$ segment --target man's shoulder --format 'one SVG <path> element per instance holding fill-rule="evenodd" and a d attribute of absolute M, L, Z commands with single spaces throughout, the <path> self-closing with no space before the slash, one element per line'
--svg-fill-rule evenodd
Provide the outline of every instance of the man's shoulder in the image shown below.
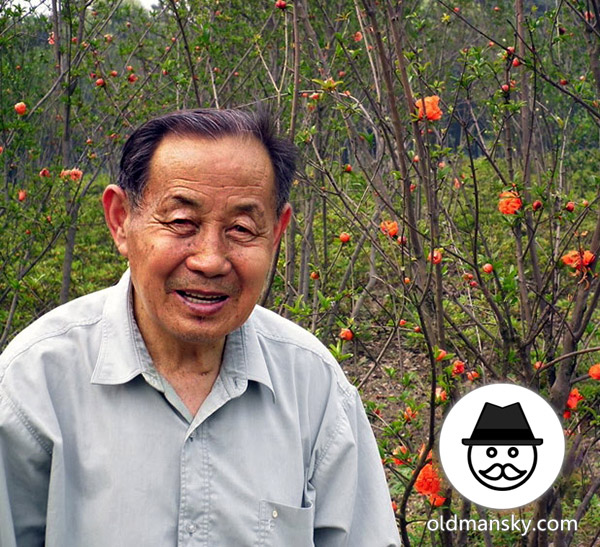
<path fill-rule="evenodd" d="M 304 328 L 270 310 L 256 305 L 251 317 L 252 323 L 260 344 L 264 347 L 264 353 L 276 358 L 276 362 L 270 362 L 271 374 L 283 373 L 283 380 L 291 376 L 309 378 L 313 387 L 321 383 L 323 388 L 333 381 L 343 395 L 347 397 L 353 394 L 353 389 L 343 370 L 331 353 L 317 337 Z"/>
<path fill-rule="evenodd" d="M 337 369 L 339 366 L 329 351 L 317 337 L 304 328 L 272 311 L 257 305 L 254 310 L 251 317 L 258 336 L 264 340 L 291 346 L 297 350 L 303 350 L 320 358 L 329 364 L 335 365 Z"/>
<path fill-rule="evenodd" d="M 63 352 L 68 352 L 69 341 L 73 331 L 77 329 L 91 327 L 99 323 L 102 318 L 104 305 L 107 297 L 113 288 L 111 287 L 82 296 L 57 307 L 41 316 L 15 336 L 0 356 L 0 378 L 12 361 L 18 357 L 31 351 L 42 348 L 46 351 L 53 346 Z"/>

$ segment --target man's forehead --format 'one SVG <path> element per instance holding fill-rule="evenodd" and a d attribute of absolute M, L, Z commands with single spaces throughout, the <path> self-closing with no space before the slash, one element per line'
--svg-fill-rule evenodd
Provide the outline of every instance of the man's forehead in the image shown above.
<path fill-rule="evenodd" d="M 275 207 L 275 176 L 269 154 L 263 144 L 253 136 L 247 135 L 224 136 L 216 139 L 205 138 L 194 135 L 169 134 L 161 140 L 151 159 L 148 179 L 143 194 L 144 201 L 149 200 L 157 207 L 169 209 L 180 206 L 190 206 L 199 210 L 214 207 L 215 199 L 229 210 L 241 201 L 255 203 L 254 214 L 258 209 L 262 213 Z"/>
<path fill-rule="evenodd" d="M 189 175 L 196 173 L 214 177 L 216 183 L 224 183 L 218 179 L 225 177 L 230 177 L 232 172 L 238 172 L 242 171 L 250 177 L 263 179 L 273 174 L 273 167 L 267 151 L 263 144 L 256 138 L 250 135 L 226 135 L 213 139 L 196 135 L 178 134 L 168 134 L 161 140 L 152 157 L 150 164 L 150 174 L 153 175 L 153 167 L 158 167 L 162 170 L 167 165 L 172 170 L 181 169 Z"/>

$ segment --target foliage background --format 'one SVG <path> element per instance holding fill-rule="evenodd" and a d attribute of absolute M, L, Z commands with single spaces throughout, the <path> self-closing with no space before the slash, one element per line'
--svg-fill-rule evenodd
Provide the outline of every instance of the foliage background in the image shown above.
<path fill-rule="evenodd" d="M 293 2 L 160 0 L 150 12 L 129 1 L 62 0 L 22 2 L 22 7 L 0 0 L 0 349 L 27 323 L 60 303 L 114 283 L 125 267 L 104 227 L 99 201 L 103 187 L 115 178 L 121 145 L 133 128 L 153 115 L 180 108 L 270 106 L 281 132 L 290 136 L 300 148 L 302 162 L 293 190 L 294 215 L 263 302 L 314 332 L 331 350 L 361 390 L 377 434 L 405 545 L 594 545 L 600 534 L 599 385 L 587 372 L 598 361 L 600 288 L 594 259 L 586 267 L 572 268 L 560 259 L 569 251 L 599 253 L 600 13 L 597 1 L 565 2 L 334 0 L 297 0 Z M 538 391 L 549 400 L 564 423 L 568 451 L 560 478 L 542 499 L 518 511 L 520 517 L 578 519 L 579 532 L 533 532 L 523 539 L 508 532 L 428 533 L 424 522 L 437 514 L 493 518 L 495 512 L 473 507 L 445 482 L 435 453 L 441 420 L 454 400 L 480 384 L 499 381 L 517 383 Z M 441 118 L 419 120 L 416 99 L 440 95 Z M 500 192 L 515 192 L 522 204 L 513 216 L 498 211 Z M 441 479 L 430 493 L 418 480 L 425 468 Z M 24 101 L 27 111 L 20 116 L 13 106 Z M 574 388 L 583 397 L 572 409 Z M 82 177 L 60 174 L 77 167 Z"/>

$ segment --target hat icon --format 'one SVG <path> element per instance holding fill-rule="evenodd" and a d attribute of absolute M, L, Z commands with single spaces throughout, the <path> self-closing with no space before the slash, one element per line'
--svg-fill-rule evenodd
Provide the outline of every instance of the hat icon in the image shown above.
<path fill-rule="evenodd" d="M 462 438 L 462 444 L 469 446 L 494 445 L 498 446 L 505 445 L 530 445 L 537 446 L 543 444 L 543 439 L 534 437 L 521 406 L 519 402 L 503 407 L 486 402 L 483 408 L 470 438 Z"/>

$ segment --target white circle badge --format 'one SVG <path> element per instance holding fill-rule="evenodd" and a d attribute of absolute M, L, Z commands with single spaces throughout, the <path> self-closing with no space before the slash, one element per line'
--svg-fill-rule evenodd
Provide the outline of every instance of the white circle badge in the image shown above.
<path fill-rule="evenodd" d="M 475 504 L 494 509 L 511 509 L 525 505 L 541 496 L 552 484 L 558 475 L 562 466 L 565 449 L 563 429 L 558 417 L 548 402 L 531 390 L 511 384 L 491 384 L 474 390 L 460 399 L 449 412 L 442 426 L 439 447 L 441 464 L 448 479 L 457 491 Z"/>

